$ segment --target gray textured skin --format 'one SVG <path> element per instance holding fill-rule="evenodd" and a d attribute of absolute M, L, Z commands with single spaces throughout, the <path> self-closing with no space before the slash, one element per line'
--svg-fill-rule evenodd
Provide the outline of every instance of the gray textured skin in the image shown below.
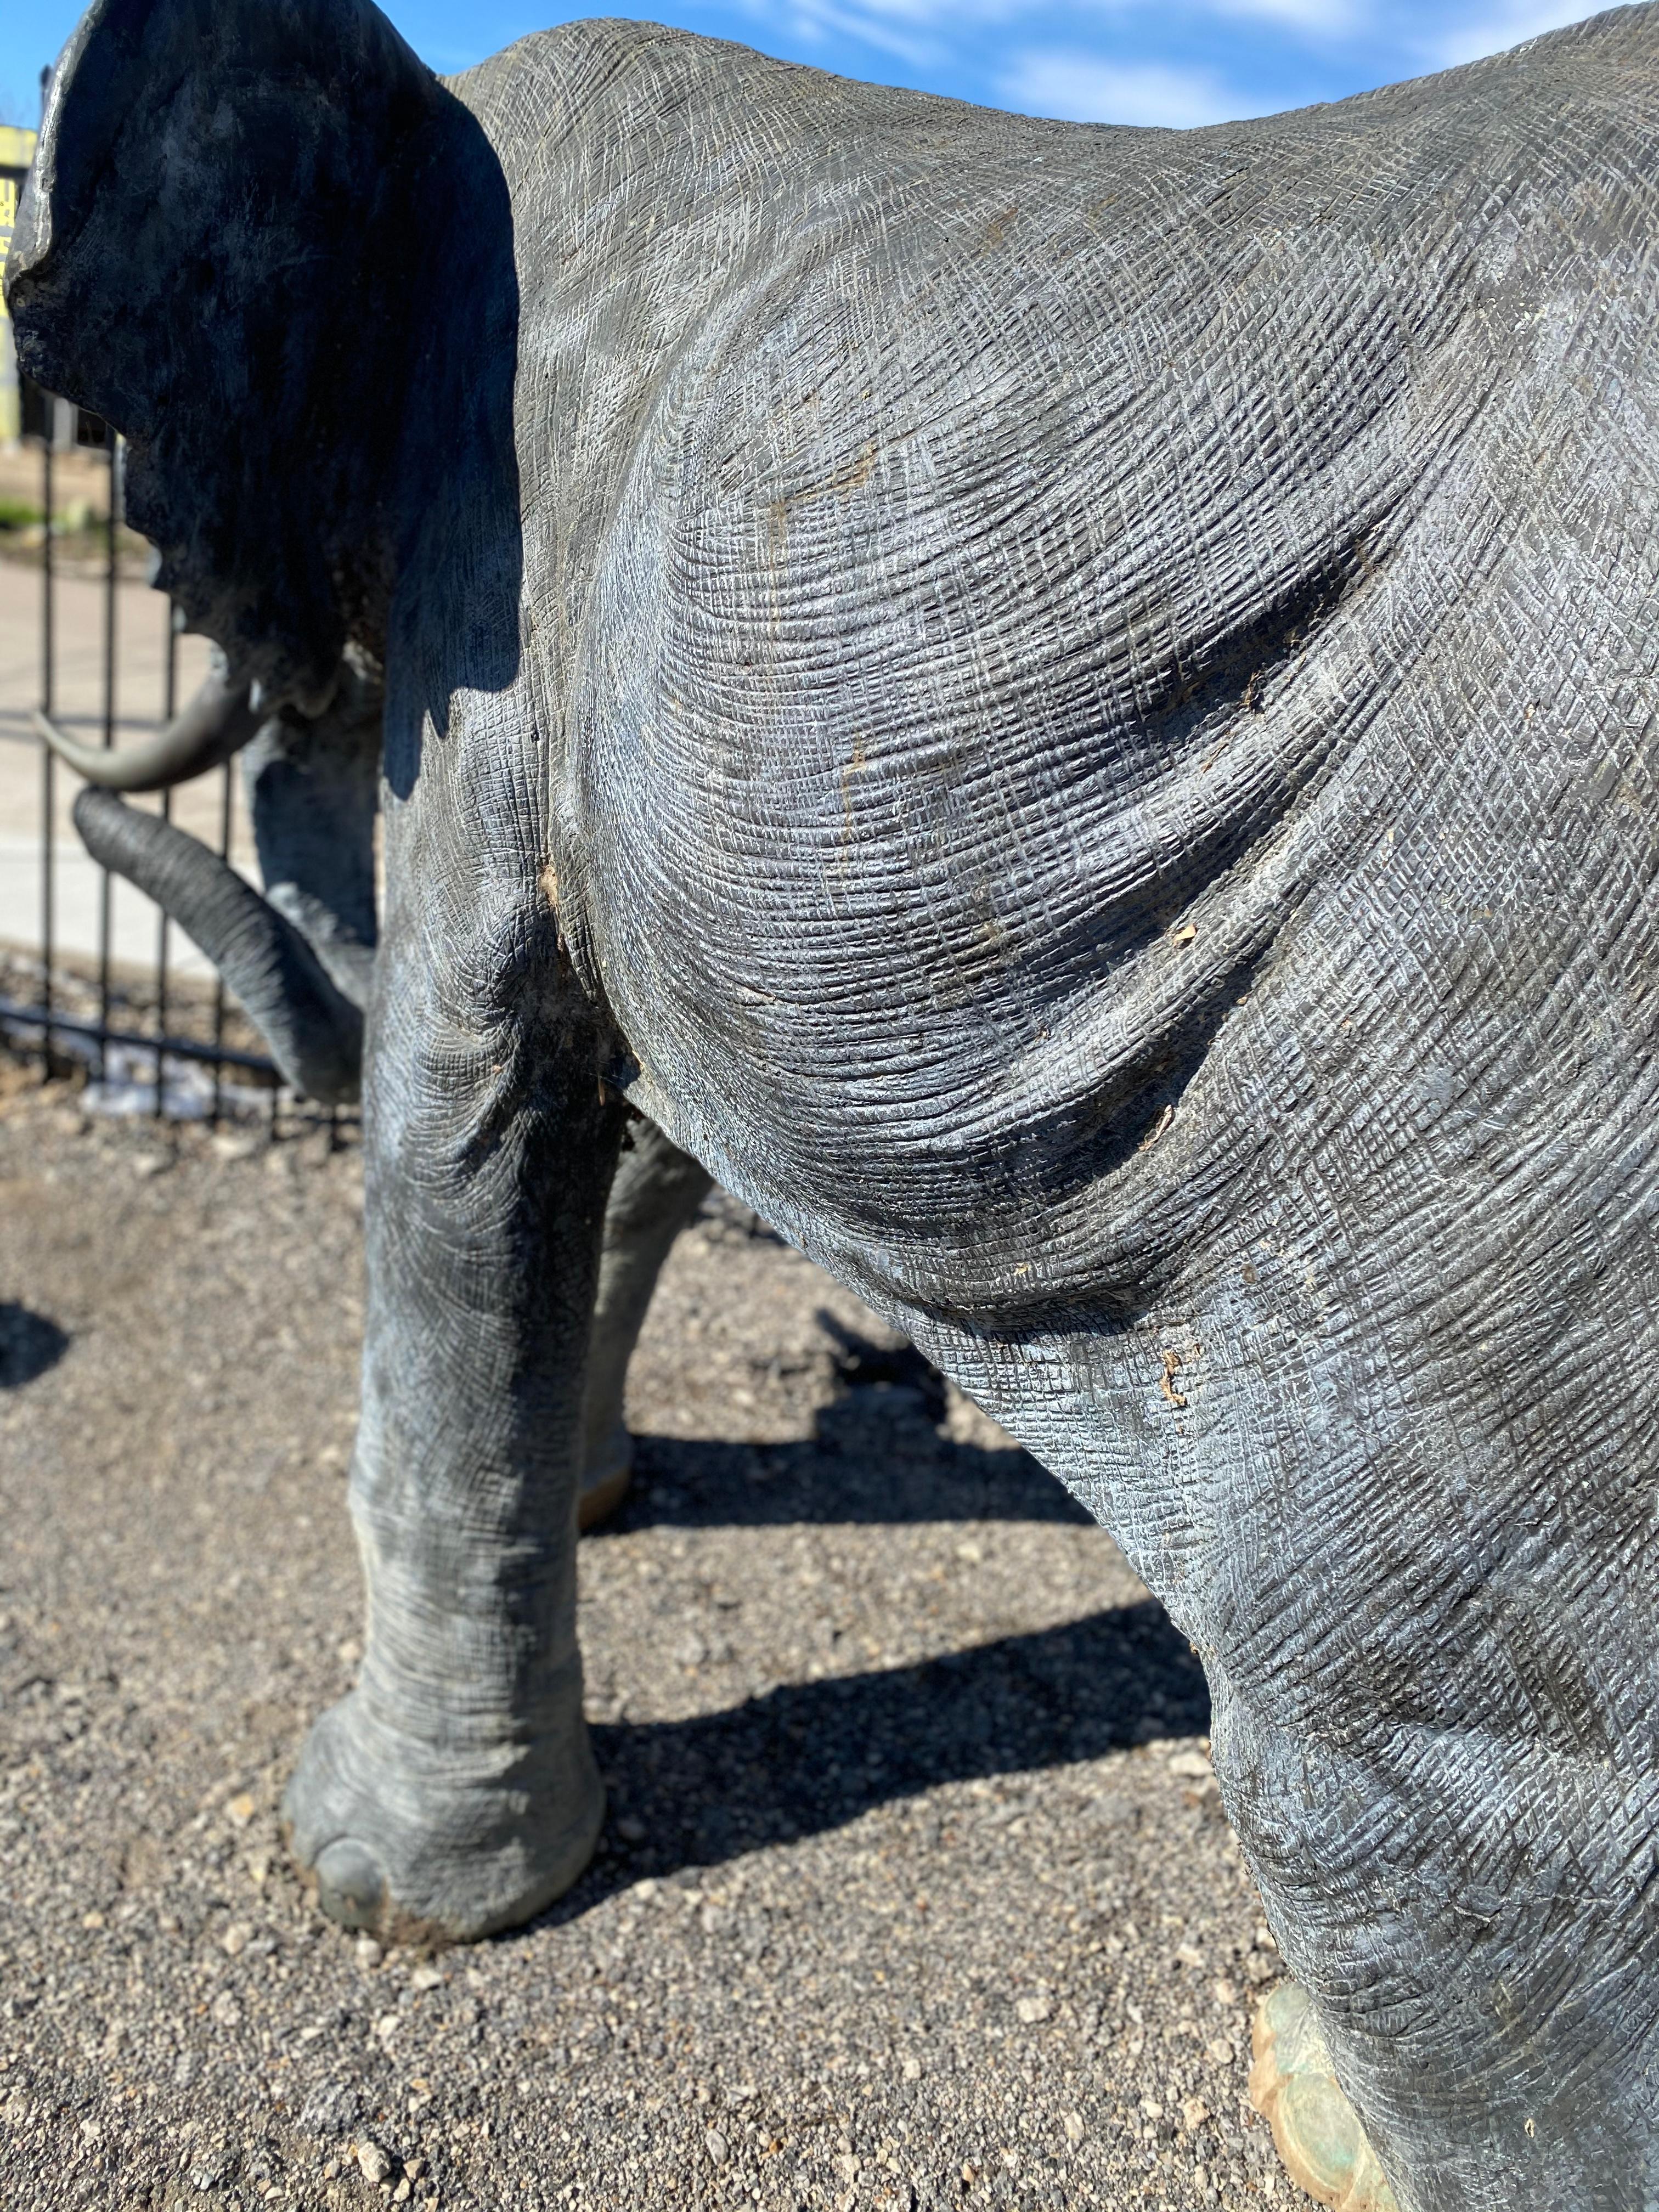
<path fill-rule="evenodd" d="M 364 1025 L 379 934 L 374 847 L 381 762 L 383 690 L 378 673 L 355 656 L 342 664 L 329 705 L 313 717 L 291 706 L 264 720 L 241 753 L 244 781 L 264 888 L 263 897 L 211 850 L 158 817 L 130 809 L 105 787 L 82 791 L 73 815 L 90 854 L 153 897 L 213 961 L 261 1030 L 286 1080 L 321 1103 L 350 1103 L 360 1094 Z M 581 1525 L 613 1510 L 632 1468 L 634 1444 L 623 1419 L 627 1372 L 664 1261 L 713 1184 L 708 1173 L 642 1116 L 630 1121 L 608 1197 L 586 1374 L 581 1473 Z M 127 755 L 88 756 L 85 766 L 125 790 Z"/>
<path fill-rule="evenodd" d="M 9 277 L 23 364 L 128 433 L 129 510 L 237 677 L 314 704 L 349 636 L 385 663 L 387 898 L 367 1035 L 369 1316 L 352 1502 L 370 1596 L 363 1681 L 314 1731 L 289 1796 L 295 1844 L 338 1911 L 465 1936 L 524 1917 L 574 1875 L 599 1823 L 571 1612 L 584 1361 L 607 1186 L 629 1100 L 898 1323 L 1091 1504 L 1201 1650 L 1214 1695 L 1216 1767 L 1288 1962 L 1313 1992 L 1342 2078 L 1410 2212 L 1659 2204 L 1654 1608 L 1655 1114 L 1656 15 L 1632 8 L 1442 77 L 1294 115 L 1183 135 L 1043 124 L 837 81 L 647 26 L 580 25 L 532 39 L 441 90 L 362 0 L 105 0 L 61 65 Z"/>

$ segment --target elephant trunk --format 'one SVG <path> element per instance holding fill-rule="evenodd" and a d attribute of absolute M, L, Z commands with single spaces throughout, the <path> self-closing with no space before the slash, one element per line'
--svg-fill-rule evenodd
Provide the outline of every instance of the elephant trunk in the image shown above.
<path fill-rule="evenodd" d="M 93 859 L 132 882 L 175 920 L 222 974 L 266 1040 L 285 1080 L 324 1104 L 346 1103 L 358 1096 L 362 1055 L 363 1014 L 331 980 L 301 930 L 200 842 L 158 817 L 134 810 L 108 791 L 82 791 L 74 805 L 75 823 Z"/>
<path fill-rule="evenodd" d="M 108 791 L 150 792 L 167 788 L 199 775 L 228 760 L 252 738 L 271 710 L 254 708 L 251 686 L 228 684 L 222 668 L 210 674 L 179 714 L 147 742 L 116 751 L 87 745 L 70 738 L 43 714 L 35 714 L 35 729 L 53 751 L 90 785 Z"/>

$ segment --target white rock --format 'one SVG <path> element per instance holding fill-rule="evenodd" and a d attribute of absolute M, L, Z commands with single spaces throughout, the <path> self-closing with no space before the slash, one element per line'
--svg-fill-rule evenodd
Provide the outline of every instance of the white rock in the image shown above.
<path fill-rule="evenodd" d="M 711 2126 L 705 2131 L 705 2144 L 711 2160 L 716 2166 L 725 2163 L 729 2155 L 729 2147 L 726 2136 L 718 2129 Z"/>
<path fill-rule="evenodd" d="M 356 2148 L 356 2162 L 366 2180 L 375 2186 L 390 2180 L 393 2169 L 393 2160 L 386 2148 L 372 2138 L 366 2137 L 358 2142 Z"/>
<path fill-rule="evenodd" d="M 1053 2014 L 1053 2001 L 1046 1996 L 1036 1996 L 1019 1999 L 1015 2006 L 1017 2016 L 1023 2024 L 1034 2025 L 1048 2021 Z"/>

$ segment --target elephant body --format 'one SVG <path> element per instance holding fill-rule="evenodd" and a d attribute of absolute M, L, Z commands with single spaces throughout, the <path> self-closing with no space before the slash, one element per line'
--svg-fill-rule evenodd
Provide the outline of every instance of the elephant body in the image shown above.
<path fill-rule="evenodd" d="M 194 0 L 100 0 L 61 66 L 9 280 L 24 365 L 128 432 L 130 513 L 161 545 L 166 580 L 263 695 L 314 714 L 348 638 L 384 664 L 386 902 L 367 1003 L 369 1316 L 352 1503 L 371 1596 L 364 1681 L 314 1732 L 289 1798 L 295 1849 L 333 1911 L 377 1926 L 462 1936 L 522 1917 L 574 1877 L 601 1815 L 580 1717 L 570 1565 L 585 1364 L 611 1167 L 635 1110 L 853 1285 L 1067 1481 L 1114 1533 L 1205 1661 L 1224 1801 L 1345 2084 L 1409 2212 L 1659 2204 L 1655 1581 L 1655 759 L 1659 14 L 1633 7 L 1445 76 L 1271 120 L 1182 134 L 1048 124 L 836 80 L 646 25 L 567 26 L 439 88 L 363 0 L 283 0 L 258 15 Z M 115 327 L 99 307 L 143 199 L 215 275 Z M 274 425 L 215 474 L 191 374 Z M 343 303 L 292 295 L 295 224 Z M 389 396 L 372 433 L 333 392 L 349 348 L 353 409 L 371 373 Z M 281 440 L 307 440 L 307 479 L 287 492 Z M 273 85 L 305 122 L 273 150 Z"/>

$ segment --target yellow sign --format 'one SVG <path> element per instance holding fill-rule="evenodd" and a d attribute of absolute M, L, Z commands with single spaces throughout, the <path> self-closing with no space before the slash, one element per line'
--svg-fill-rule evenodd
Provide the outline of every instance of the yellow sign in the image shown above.
<path fill-rule="evenodd" d="M 3 283 L 15 223 L 21 185 L 35 150 L 36 132 L 12 126 L 0 126 L 0 279 Z M 12 334 L 3 295 L 0 290 L 0 447 L 14 441 L 19 434 L 21 421 L 19 390 Z"/>

